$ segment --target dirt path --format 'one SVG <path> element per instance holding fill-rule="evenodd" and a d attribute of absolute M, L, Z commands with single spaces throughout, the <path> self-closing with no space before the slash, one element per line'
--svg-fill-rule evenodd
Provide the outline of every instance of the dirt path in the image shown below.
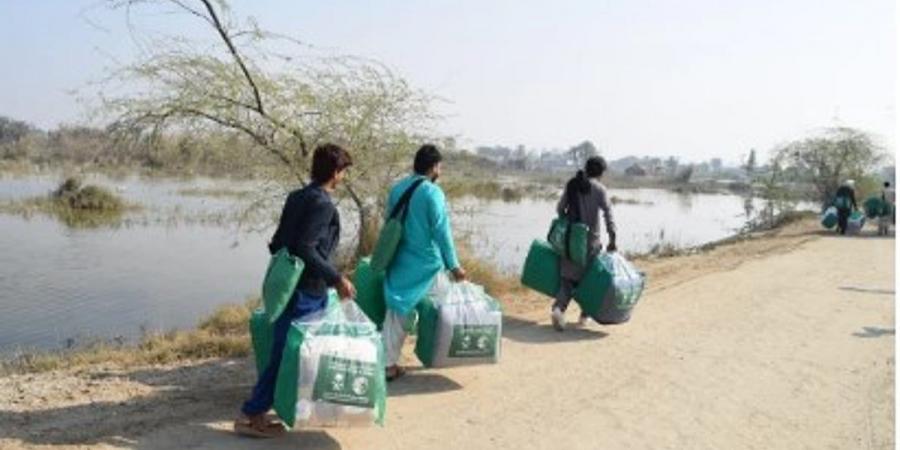
<path fill-rule="evenodd" d="M 504 332 L 504 356 L 500 366 L 416 372 L 391 387 L 385 428 L 296 431 L 282 440 L 261 442 L 238 438 L 229 433 L 230 419 L 249 388 L 253 372 L 247 361 L 215 361 L 124 371 L 101 367 L 79 373 L 65 372 L 0 379 L 0 448 L 69 447 L 87 446 L 146 449 L 188 448 L 393 449 L 449 448 L 690 449 L 888 449 L 894 447 L 894 239 L 830 237 L 795 229 L 777 236 L 728 246 L 707 254 L 642 263 L 651 276 L 651 286 L 629 325 L 552 331 L 545 316 L 545 301 L 536 298 L 508 299 L 510 314 Z"/>

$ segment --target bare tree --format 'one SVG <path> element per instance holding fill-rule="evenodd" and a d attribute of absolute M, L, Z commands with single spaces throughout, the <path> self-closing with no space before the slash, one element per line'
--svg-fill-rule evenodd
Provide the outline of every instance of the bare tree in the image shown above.
<path fill-rule="evenodd" d="M 817 199 L 824 204 L 830 201 L 841 182 L 848 178 L 863 179 L 880 163 L 884 160 L 885 155 L 868 134 L 856 129 L 844 127 L 826 129 L 822 135 L 792 142 L 777 149 L 774 154 L 772 164 L 782 171 L 792 173 L 794 181 L 807 181 L 814 186 Z"/>
<path fill-rule="evenodd" d="M 366 252 L 381 214 L 385 187 L 408 166 L 408 158 L 415 145 L 431 135 L 431 126 L 436 118 L 432 110 L 433 98 L 414 88 L 385 65 L 369 59 L 350 56 L 319 56 L 294 39 L 262 30 L 254 23 L 243 26 L 232 16 L 225 0 L 108 0 L 111 8 L 127 10 L 130 18 L 135 7 L 167 9 L 198 20 L 215 38 L 213 47 L 206 48 L 181 36 L 150 37 L 142 58 L 113 72 L 104 85 L 118 80 L 134 88 L 121 95 L 104 96 L 99 109 L 113 119 L 119 129 L 152 143 L 166 133 L 194 132 L 238 134 L 248 143 L 248 150 L 271 162 L 268 177 L 278 181 L 282 191 L 307 181 L 308 158 L 315 146 L 328 140 L 348 146 L 357 164 L 345 185 L 345 194 L 351 201 L 359 222 L 357 253 Z"/>

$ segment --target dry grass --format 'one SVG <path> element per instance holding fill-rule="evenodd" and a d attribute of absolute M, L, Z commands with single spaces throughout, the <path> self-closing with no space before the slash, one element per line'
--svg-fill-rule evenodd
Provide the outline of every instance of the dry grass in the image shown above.
<path fill-rule="evenodd" d="M 186 188 L 177 190 L 177 194 L 181 196 L 194 197 L 227 198 L 243 199 L 250 198 L 254 193 L 253 191 L 224 188 Z"/>
<path fill-rule="evenodd" d="M 489 263 L 477 257 L 467 243 L 457 243 L 457 250 L 461 265 L 466 271 L 471 281 L 484 287 L 492 296 L 500 298 L 524 289 L 517 278 L 500 273 Z"/>
<path fill-rule="evenodd" d="M 0 376 L 13 373 L 40 372 L 109 363 L 127 366 L 168 363 L 183 360 L 217 357 L 241 357 L 250 354 L 248 322 L 250 314 L 258 304 L 258 300 L 251 300 L 242 305 L 227 305 L 220 307 L 208 317 L 202 320 L 196 329 L 146 334 L 137 345 L 118 344 L 110 342 L 97 342 L 86 344 L 76 349 L 54 352 L 42 352 L 21 354 L 9 361 L 0 364 Z"/>

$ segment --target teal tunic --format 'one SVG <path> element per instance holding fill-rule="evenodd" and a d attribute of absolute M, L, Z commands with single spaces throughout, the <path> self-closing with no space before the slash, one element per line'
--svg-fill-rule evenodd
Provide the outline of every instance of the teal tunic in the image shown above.
<path fill-rule="evenodd" d="M 452 236 L 450 221 L 445 195 L 440 187 L 430 181 L 425 181 L 416 190 L 410 200 L 408 213 L 403 230 L 403 235 L 391 264 L 386 269 L 384 288 L 386 302 L 389 309 L 403 316 L 407 315 L 429 291 L 436 275 L 443 270 L 452 270 L 459 267 L 456 251 Z M 423 177 L 419 175 L 411 175 L 394 184 L 389 194 L 387 212 L 391 210 L 405 191 L 415 180 Z"/>

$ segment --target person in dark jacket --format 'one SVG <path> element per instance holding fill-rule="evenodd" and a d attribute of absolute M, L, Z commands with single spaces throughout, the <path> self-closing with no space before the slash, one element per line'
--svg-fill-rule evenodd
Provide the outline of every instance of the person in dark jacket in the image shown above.
<path fill-rule="evenodd" d="M 583 170 L 579 170 L 574 178 L 568 182 L 557 206 L 557 213 L 561 216 L 567 216 L 588 226 L 590 231 L 588 244 L 590 249 L 589 261 L 593 261 L 594 257 L 603 249 L 600 240 L 600 222 L 599 218 L 601 211 L 609 238 L 608 252 L 616 252 L 616 227 L 608 194 L 606 187 L 599 181 L 608 166 L 602 157 L 595 156 L 588 159 Z M 554 328 L 558 331 L 563 331 L 565 327 L 565 312 L 573 296 L 578 283 L 586 272 L 585 268 L 566 258 L 560 258 L 560 287 L 551 310 L 551 320 Z M 585 312 L 581 312 L 578 325 L 585 325 L 588 318 Z M 581 217 L 574 217 L 573 211 L 578 211 Z"/>
<path fill-rule="evenodd" d="M 835 194 L 834 205 L 838 212 L 838 221 L 837 232 L 844 235 L 847 231 L 848 220 L 852 212 L 858 209 L 855 195 L 854 184 L 854 180 L 847 180 L 839 187 Z"/>
<path fill-rule="evenodd" d="M 313 157 L 311 175 L 312 181 L 306 186 L 290 193 L 286 200 L 277 229 L 269 245 L 270 254 L 287 247 L 290 253 L 302 259 L 305 267 L 292 298 L 282 314 L 274 324 L 273 342 L 268 366 L 261 372 L 250 396 L 241 409 L 242 415 L 234 424 L 235 431 L 241 434 L 257 437 L 275 437 L 286 430 L 280 422 L 267 420 L 266 414 L 273 405 L 276 380 L 287 335 L 292 321 L 325 308 L 328 296 L 327 289 L 334 286 L 343 299 L 355 297 L 355 290 L 350 280 L 339 272 L 331 261 L 333 255 L 338 246 L 340 233 L 340 216 L 330 196 L 343 179 L 347 168 L 352 165 L 351 157 L 345 149 L 333 144 L 325 144 L 316 148 Z"/>

